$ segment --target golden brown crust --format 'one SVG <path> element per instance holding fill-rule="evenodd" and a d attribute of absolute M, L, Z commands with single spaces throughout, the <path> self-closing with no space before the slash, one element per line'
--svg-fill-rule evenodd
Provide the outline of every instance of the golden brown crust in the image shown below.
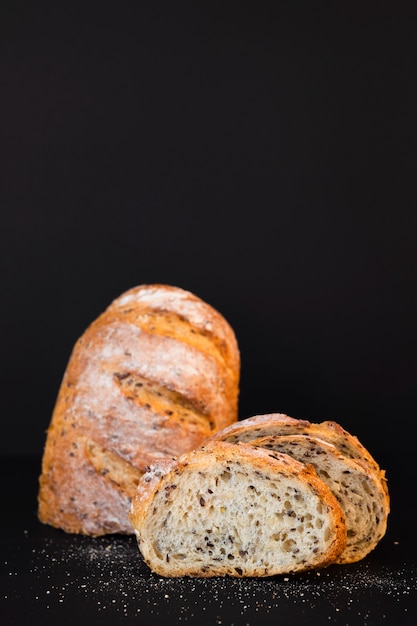
<path fill-rule="evenodd" d="M 136 480 L 155 459 L 170 457 L 192 449 L 217 430 L 237 420 L 240 358 L 236 338 L 230 325 L 215 309 L 190 292 L 167 285 L 141 285 L 122 294 L 90 325 L 75 344 L 64 375 L 46 438 L 39 492 L 39 519 L 70 532 L 97 535 L 113 532 L 132 533 L 128 518 L 131 490 Z"/>

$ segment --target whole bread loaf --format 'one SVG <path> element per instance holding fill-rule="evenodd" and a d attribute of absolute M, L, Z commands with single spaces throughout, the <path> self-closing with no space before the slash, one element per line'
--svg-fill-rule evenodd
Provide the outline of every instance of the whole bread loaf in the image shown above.
<path fill-rule="evenodd" d="M 358 439 L 334 421 L 327 421 L 315 424 L 308 421 L 292 418 L 284 414 L 267 414 L 255 416 L 238 421 L 210 436 L 209 441 L 225 441 L 233 444 L 246 443 L 289 454 L 299 461 L 313 465 L 318 475 L 330 488 L 344 510 L 347 527 L 347 545 L 336 562 L 342 563 L 352 563 L 362 559 L 375 548 L 386 532 L 390 506 L 390 500 L 385 473 L 370 453 Z"/>
<path fill-rule="evenodd" d="M 95 536 L 110 533 L 133 533 L 129 520 L 131 498 L 146 467 L 157 459 L 179 455 L 196 447 L 210 435 L 237 420 L 240 366 L 240 356 L 234 332 L 229 324 L 220 313 L 192 293 L 173 286 L 156 284 L 138 286 L 122 294 L 90 325 L 74 346 L 62 381 L 46 438 L 38 496 L 38 514 L 41 521 L 69 532 Z"/>
<path fill-rule="evenodd" d="M 219 441 L 213 441 L 196 450 L 182 455 L 177 460 L 156 462 L 140 480 L 137 492 L 132 502 L 131 522 L 136 534 L 140 551 L 151 570 L 160 575 L 170 577 L 186 576 L 195 577 L 229 576 L 236 577 L 263 577 L 327 566 L 339 557 L 346 545 L 346 530 L 344 514 L 337 500 L 324 482 L 318 478 L 313 468 L 287 455 L 246 444 L 235 445 Z"/>

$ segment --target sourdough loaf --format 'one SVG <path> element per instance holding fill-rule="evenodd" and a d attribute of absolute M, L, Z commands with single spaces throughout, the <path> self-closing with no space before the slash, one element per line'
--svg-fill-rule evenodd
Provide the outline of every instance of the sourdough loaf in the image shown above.
<path fill-rule="evenodd" d="M 122 294 L 92 323 L 75 345 L 64 374 L 46 438 L 38 496 L 40 521 L 70 532 L 96 536 L 111 533 L 133 533 L 129 520 L 130 501 L 138 482 L 146 467 L 156 459 L 179 455 L 196 447 L 211 434 L 237 420 L 240 357 L 234 332 L 221 314 L 192 293 L 172 286 L 155 284 L 138 286 Z"/>
<path fill-rule="evenodd" d="M 138 490 L 132 502 L 131 522 L 136 534 L 140 551 L 151 570 L 160 575 L 170 577 L 186 576 L 195 577 L 231 576 L 236 577 L 264 577 L 322 567 L 334 562 L 344 549 L 346 542 L 346 531 L 344 514 L 337 500 L 324 482 L 318 478 L 313 468 L 287 455 L 245 444 L 237 445 L 213 440 L 199 449 L 185 454 L 172 461 L 166 460 L 154 464 L 139 482 Z"/>
<path fill-rule="evenodd" d="M 327 421 L 315 424 L 308 421 L 292 418 L 284 414 L 265 414 L 244 419 L 229 426 L 211 436 L 208 441 L 224 441 L 234 444 L 244 442 L 287 453 L 302 462 L 312 464 L 323 481 L 329 486 L 345 512 L 347 527 L 347 546 L 338 559 L 338 563 L 348 563 L 360 560 L 373 550 L 385 534 L 390 510 L 390 500 L 385 473 L 370 453 L 357 438 L 334 421 Z"/>

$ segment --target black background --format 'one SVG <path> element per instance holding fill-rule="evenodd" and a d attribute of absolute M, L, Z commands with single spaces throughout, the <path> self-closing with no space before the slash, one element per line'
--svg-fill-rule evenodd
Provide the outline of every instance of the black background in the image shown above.
<path fill-rule="evenodd" d="M 374 3 L 336 3 L 158 2 L 144 3 L 3 3 L 0 48 L 0 176 L 2 291 L 2 420 L 1 455 L 41 455 L 58 388 L 73 345 L 90 322 L 122 291 L 142 283 L 162 282 L 189 289 L 218 309 L 234 327 L 242 354 L 240 417 L 276 411 L 316 421 L 334 419 L 359 437 L 395 481 L 411 470 L 414 442 L 407 436 L 414 422 L 417 392 L 416 116 L 417 20 L 415 12 Z"/>
<path fill-rule="evenodd" d="M 397 3 L 365 2 L 117 2 L 2 2 L 0 10 L 0 116 L 1 402 L 0 473 L 2 482 L 0 614 L 8 626 L 84 623 L 90 617 L 102 624 L 175 623 L 218 625 L 335 623 L 346 626 L 416 625 L 417 564 L 414 520 L 415 442 L 413 433 L 417 395 L 417 184 L 417 11 Z M 268 580 L 162 580 L 147 570 L 133 537 L 82 538 L 40 524 L 35 513 L 41 454 L 59 386 L 75 340 L 115 297 L 137 284 L 166 283 L 189 289 L 219 310 L 234 327 L 242 355 L 239 417 L 276 411 L 313 421 L 333 419 L 359 437 L 387 472 L 392 503 L 388 531 L 376 550 L 358 564 Z"/>

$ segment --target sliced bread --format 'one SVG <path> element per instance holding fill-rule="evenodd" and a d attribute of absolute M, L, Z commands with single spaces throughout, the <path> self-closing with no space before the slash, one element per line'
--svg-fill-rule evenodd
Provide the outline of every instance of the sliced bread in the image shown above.
<path fill-rule="evenodd" d="M 281 413 L 271 413 L 258 415 L 237 421 L 213 434 L 209 439 L 227 441 L 232 443 L 247 442 L 260 437 L 274 435 L 292 435 L 296 434 L 314 436 L 334 445 L 341 453 L 350 458 L 359 460 L 364 463 L 377 474 L 388 500 L 389 496 L 385 473 L 365 446 L 353 435 L 335 421 L 324 421 L 316 424 L 304 419 L 297 419 Z"/>
<path fill-rule="evenodd" d="M 300 461 L 313 464 L 319 476 L 326 482 L 340 502 L 346 514 L 348 539 L 346 548 L 337 560 L 341 563 L 355 562 L 363 558 L 373 549 L 386 533 L 388 516 L 390 511 L 390 498 L 385 474 L 374 458 L 357 437 L 351 434 L 334 421 L 326 421 L 319 423 L 312 423 L 307 420 L 296 419 L 283 414 L 278 413 L 253 416 L 234 423 L 211 436 L 207 441 L 223 441 L 235 444 L 240 443 L 253 443 L 277 450 L 284 451 Z"/>
<path fill-rule="evenodd" d="M 245 444 L 235 445 L 219 441 L 214 441 L 175 460 L 156 462 L 140 480 L 137 492 L 133 499 L 130 520 L 145 561 L 153 572 L 168 577 L 188 576 L 193 577 L 231 576 L 236 577 L 263 577 L 323 567 L 336 561 L 346 547 L 346 528 L 343 510 L 329 488 L 317 475 L 313 468 L 285 454 Z"/>
<path fill-rule="evenodd" d="M 368 467 L 362 460 L 349 458 L 337 450 L 334 445 L 324 441 L 317 437 L 305 435 L 272 435 L 253 440 L 250 444 L 290 455 L 301 462 L 311 464 L 315 469 L 318 475 L 329 487 L 339 502 L 345 514 L 347 530 L 347 546 L 337 560 L 338 563 L 352 563 L 362 559 L 373 550 L 385 534 L 387 525 L 387 506 L 386 495 L 377 474 Z"/>

